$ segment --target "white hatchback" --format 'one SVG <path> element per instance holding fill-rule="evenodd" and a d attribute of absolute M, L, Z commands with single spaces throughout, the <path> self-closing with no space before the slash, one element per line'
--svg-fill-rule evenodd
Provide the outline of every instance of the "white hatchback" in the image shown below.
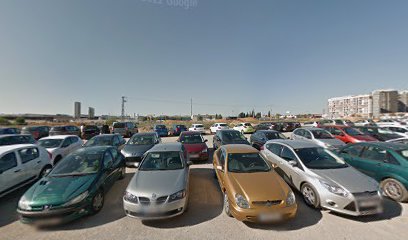
<path fill-rule="evenodd" d="M 228 125 L 225 123 L 214 123 L 210 128 L 210 132 L 211 134 L 216 133 L 216 131 L 220 130 L 229 129 Z"/>
<path fill-rule="evenodd" d="M 205 134 L 205 132 L 204 125 L 200 124 L 192 124 L 192 125 L 189 129 L 189 131 L 198 132 L 202 133 L 200 134 Z"/>
<path fill-rule="evenodd" d="M 0 197 L 32 182 L 40 178 L 46 174 L 48 170 L 52 168 L 50 158 L 48 152 L 43 147 L 32 144 L 20 144 L 16 145 L 0 146 Z"/>
<path fill-rule="evenodd" d="M 47 150 L 50 154 L 51 159 L 52 161 L 53 166 L 54 165 L 64 157 L 70 153 L 82 147 L 83 143 L 83 142 L 78 136 L 72 135 L 57 135 L 55 136 L 51 136 L 43 138 L 42 138 L 38 141 L 38 145 L 39 145 L 47 149 Z"/>

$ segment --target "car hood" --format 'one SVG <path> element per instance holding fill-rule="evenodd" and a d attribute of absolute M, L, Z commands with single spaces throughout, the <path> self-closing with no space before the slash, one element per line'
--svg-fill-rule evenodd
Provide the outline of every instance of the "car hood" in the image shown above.
<path fill-rule="evenodd" d="M 185 169 L 180 169 L 178 170 L 152 171 L 142 171 L 138 170 L 135 174 L 127 187 L 127 191 L 137 196 L 141 196 L 150 197 L 154 194 L 158 196 L 164 196 L 169 195 L 181 190 L 185 189 L 188 181 L 188 171 Z"/>
<path fill-rule="evenodd" d="M 91 175 L 75 176 L 53 177 L 45 177 L 40 180 L 31 187 L 24 195 L 25 199 L 30 202 L 30 206 L 34 206 L 53 205 L 55 206 L 63 204 L 69 201 L 80 194 L 84 192 L 89 188 L 96 178 L 97 174 L 89 174 Z"/>
<path fill-rule="evenodd" d="M 154 146 L 153 144 L 151 145 L 140 145 L 130 144 L 126 144 L 122 150 L 123 155 L 124 154 L 128 154 L 134 156 L 139 156 L 143 155 L 143 154 Z"/>
<path fill-rule="evenodd" d="M 351 136 L 351 137 L 361 141 L 378 141 L 378 140 L 371 136 L 367 135 L 357 135 L 355 136 Z"/>
<path fill-rule="evenodd" d="M 243 194 L 249 202 L 255 201 L 278 200 L 285 200 L 287 196 L 289 189 L 288 185 L 273 171 L 268 172 L 246 173 L 228 173 L 228 177 L 230 184 L 234 189 L 236 193 Z"/>
<path fill-rule="evenodd" d="M 334 138 L 335 139 L 315 139 L 319 142 L 320 142 L 331 145 L 332 146 L 341 146 L 345 145 L 345 143 L 338 139 Z"/>
<path fill-rule="evenodd" d="M 317 169 L 310 170 L 314 173 L 321 177 L 326 181 L 334 183 L 342 187 L 351 193 L 356 193 L 370 191 L 378 191 L 378 183 L 373 179 L 361 173 L 352 167 L 348 166 L 350 167 L 345 168 L 331 169 L 323 169 L 315 170 Z"/>
<path fill-rule="evenodd" d="M 207 145 L 204 143 L 189 144 L 185 144 L 185 143 L 183 144 L 188 153 L 195 152 L 199 152 L 207 148 Z"/>

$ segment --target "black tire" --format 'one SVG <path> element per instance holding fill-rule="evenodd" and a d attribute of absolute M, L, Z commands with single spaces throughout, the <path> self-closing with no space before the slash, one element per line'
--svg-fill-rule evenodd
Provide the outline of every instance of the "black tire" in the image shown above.
<path fill-rule="evenodd" d="M 306 204 L 311 207 L 316 208 L 316 209 L 320 207 L 320 201 L 319 196 L 313 186 L 308 183 L 304 183 L 301 187 L 301 193 Z"/>
<path fill-rule="evenodd" d="M 406 188 L 397 180 L 392 178 L 387 178 L 380 183 L 381 189 L 382 189 L 385 196 L 395 201 L 400 202 L 406 202 L 408 199 L 408 192 Z"/>
<path fill-rule="evenodd" d="M 121 172 L 119 178 L 119 180 L 121 180 L 125 178 L 126 172 L 126 167 L 124 167 L 126 166 L 122 167 Z"/>
<path fill-rule="evenodd" d="M 52 166 L 51 165 L 47 165 L 45 166 L 44 166 L 40 173 L 38 178 L 40 179 L 44 177 L 47 171 L 47 170 L 52 169 Z"/>
<path fill-rule="evenodd" d="M 92 199 L 91 205 L 90 208 L 90 212 L 91 214 L 95 214 L 99 212 L 103 208 L 104 202 L 104 192 L 101 190 L 99 190 L 94 196 Z"/>

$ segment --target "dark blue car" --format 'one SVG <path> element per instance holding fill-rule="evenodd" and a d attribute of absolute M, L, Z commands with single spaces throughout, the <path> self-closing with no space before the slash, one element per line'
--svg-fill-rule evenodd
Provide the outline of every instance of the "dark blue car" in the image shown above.
<path fill-rule="evenodd" d="M 184 125 L 178 124 L 174 124 L 170 130 L 170 135 L 177 136 L 179 136 L 181 132 L 186 131 L 188 130 L 186 126 Z"/>
<path fill-rule="evenodd" d="M 159 125 L 155 125 L 153 129 L 160 137 L 164 137 L 168 136 L 168 130 L 166 126 L 162 124 L 157 124 Z"/>

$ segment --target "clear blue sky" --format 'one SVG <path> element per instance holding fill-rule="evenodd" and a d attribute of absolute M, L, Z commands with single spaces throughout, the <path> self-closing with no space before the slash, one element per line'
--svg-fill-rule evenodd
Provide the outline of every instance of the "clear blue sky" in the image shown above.
<path fill-rule="evenodd" d="M 160 4 L 150 3 L 146 0 L 34 0 L 1 0 L 0 5 L 0 76 L 1 90 L 0 113 L 73 113 L 73 101 L 81 101 L 83 110 L 89 106 L 95 107 L 97 114 L 120 114 L 121 95 L 128 96 L 127 113 L 188 114 L 190 110 L 189 101 L 193 97 L 195 113 L 215 113 L 230 114 L 249 110 L 255 107 L 255 111 L 265 111 L 271 107 L 273 112 L 321 113 L 329 97 L 363 93 L 380 88 L 408 89 L 408 1 L 344 0 L 279 0 L 198 0 L 198 6 L 186 10 L 180 7 L 169 6 L 165 0 Z"/>

